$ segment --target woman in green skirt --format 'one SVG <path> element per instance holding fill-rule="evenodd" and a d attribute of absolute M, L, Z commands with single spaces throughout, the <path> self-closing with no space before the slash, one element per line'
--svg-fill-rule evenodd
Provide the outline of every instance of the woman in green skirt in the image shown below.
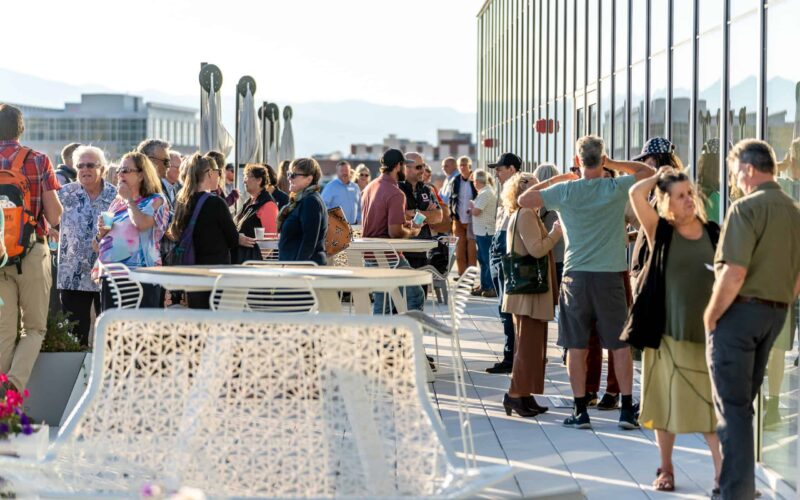
<path fill-rule="evenodd" d="M 651 256 L 657 254 L 663 257 L 648 260 L 647 273 L 661 273 L 663 286 L 665 326 L 658 349 L 645 348 L 644 352 L 640 423 L 648 428 L 654 429 L 660 453 L 660 465 L 653 485 L 656 490 L 672 491 L 675 487 L 672 453 L 677 433 L 703 433 L 711 452 L 715 469 L 715 486 L 720 473 L 721 459 L 720 445 L 716 433 L 716 421 L 705 354 L 705 335 L 703 323 L 703 313 L 712 293 L 714 274 L 711 269 L 720 228 L 715 222 L 707 222 L 703 206 L 691 181 L 685 174 L 668 167 L 662 167 L 656 176 L 638 182 L 630 189 L 630 201 L 645 233 Z M 657 204 L 654 209 L 648 201 L 648 195 L 655 188 Z"/>

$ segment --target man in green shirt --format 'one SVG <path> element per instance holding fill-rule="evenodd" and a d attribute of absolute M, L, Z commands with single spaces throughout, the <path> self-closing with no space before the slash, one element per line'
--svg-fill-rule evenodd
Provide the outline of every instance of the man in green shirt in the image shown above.
<path fill-rule="evenodd" d="M 591 427 L 587 406 L 586 387 L 586 359 L 592 323 L 596 319 L 596 328 L 602 345 L 613 355 L 614 365 L 622 396 L 619 426 L 624 429 L 639 428 L 632 406 L 633 365 L 629 346 L 619 340 L 627 315 L 627 302 L 622 274 L 627 268 L 626 252 L 627 238 L 624 213 L 628 198 L 628 192 L 634 183 L 655 174 L 655 169 L 644 163 L 612 160 L 606 157 L 603 140 L 596 136 L 584 136 L 576 143 L 577 159 L 582 170 L 582 178 L 559 183 L 565 176 L 557 176 L 528 190 L 519 197 L 519 206 L 527 208 L 545 208 L 557 211 L 564 231 L 565 247 L 564 273 L 559 298 L 559 332 L 558 345 L 568 349 L 568 370 L 575 403 L 573 414 L 564 421 L 565 426 L 584 429 Z M 620 171 L 631 175 L 615 178 L 603 178 L 603 167 Z"/>
<path fill-rule="evenodd" d="M 776 162 L 774 151 L 766 142 L 748 138 L 735 145 L 728 155 L 729 171 L 735 176 L 737 185 L 746 195 L 732 204 L 728 211 L 715 258 L 716 279 L 713 293 L 704 315 L 705 328 L 708 341 L 707 356 L 718 422 L 718 433 L 722 446 L 723 461 L 720 479 L 721 498 L 753 498 L 755 494 L 753 415 L 753 402 L 762 383 L 770 350 L 784 323 L 789 306 L 800 293 L 800 210 L 793 200 L 783 192 L 775 180 Z"/>

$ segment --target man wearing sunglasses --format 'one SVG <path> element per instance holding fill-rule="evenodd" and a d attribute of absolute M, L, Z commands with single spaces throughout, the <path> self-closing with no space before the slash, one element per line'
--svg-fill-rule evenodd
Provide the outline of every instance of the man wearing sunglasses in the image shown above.
<path fill-rule="evenodd" d="M 169 143 L 160 139 L 146 139 L 137 146 L 137 152 L 144 154 L 151 162 L 155 167 L 162 184 L 162 188 L 165 196 L 168 200 L 171 214 L 174 210 L 175 192 L 167 180 L 167 171 L 170 166 Z"/>
<path fill-rule="evenodd" d="M 414 239 L 434 240 L 430 226 L 442 221 L 442 210 L 433 191 L 430 186 L 423 182 L 425 163 L 423 157 L 414 151 L 406 154 L 407 160 L 412 161 L 406 168 L 406 180 L 398 183 L 406 198 L 406 205 L 405 216 L 407 221 L 412 221 L 418 211 L 426 218 L 419 233 Z M 419 268 L 428 264 L 428 252 L 406 252 L 405 255 L 412 268 Z"/>

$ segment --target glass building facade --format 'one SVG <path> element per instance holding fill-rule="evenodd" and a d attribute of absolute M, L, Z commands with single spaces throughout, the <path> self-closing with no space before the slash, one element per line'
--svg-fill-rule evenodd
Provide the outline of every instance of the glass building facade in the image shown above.
<path fill-rule="evenodd" d="M 487 0 L 477 17 L 477 110 L 478 162 L 482 167 L 506 150 L 519 154 L 528 170 L 544 162 L 555 163 L 562 172 L 573 165 L 575 139 L 588 133 L 604 137 L 609 155 L 620 160 L 637 155 L 649 136 L 667 137 L 704 194 L 709 218 L 720 222 L 730 202 L 740 195 L 730 183 L 724 159 L 733 142 L 752 137 L 768 140 L 780 161 L 779 182 L 787 193 L 800 200 L 800 66 L 793 55 L 800 44 L 800 0 Z M 757 452 L 766 474 L 778 474 L 795 492 L 798 487 L 798 409 L 800 397 L 800 373 L 798 369 L 798 316 L 796 303 L 770 357 L 767 375 L 759 402 Z"/>

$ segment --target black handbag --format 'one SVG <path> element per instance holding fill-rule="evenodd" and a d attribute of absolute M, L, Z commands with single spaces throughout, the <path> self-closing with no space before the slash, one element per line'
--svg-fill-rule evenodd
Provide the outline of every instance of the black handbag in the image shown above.
<path fill-rule="evenodd" d="M 517 214 L 512 220 L 510 230 L 512 237 L 512 245 L 506 255 L 502 256 L 501 261 L 504 277 L 505 286 L 504 293 L 509 295 L 524 294 L 537 294 L 549 292 L 548 278 L 549 274 L 549 259 L 547 255 L 537 258 L 531 255 L 520 255 L 514 252 Z"/>

